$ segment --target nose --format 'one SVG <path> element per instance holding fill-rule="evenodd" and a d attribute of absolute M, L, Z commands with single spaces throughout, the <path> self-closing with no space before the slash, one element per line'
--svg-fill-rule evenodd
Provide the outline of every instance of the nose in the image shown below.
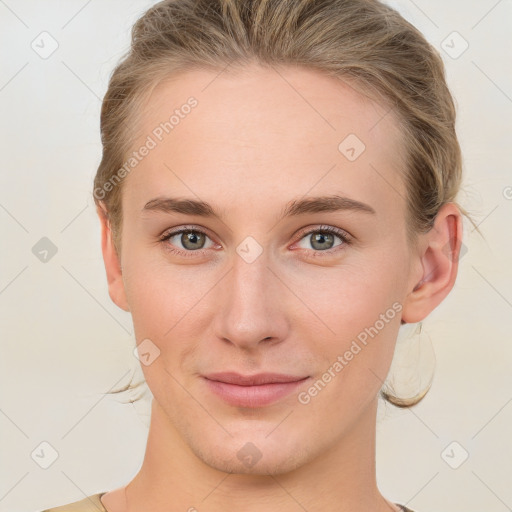
<path fill-rule="evenodd" d="M 276 270 L 270 268 L 268 259 L 262 254 L 257 260 L 249 263 L 236 255 L 232 268 L 219 288 L 216 318 L 216 336 L 225 342 L 246 350 L 255 350 L 263 344 L 268 345 L 275 345 L 286 339 L 289 327 L 289 318 L 287 313 L 291 297 L 286 297 L 286 288 L 276 276 Z"/>

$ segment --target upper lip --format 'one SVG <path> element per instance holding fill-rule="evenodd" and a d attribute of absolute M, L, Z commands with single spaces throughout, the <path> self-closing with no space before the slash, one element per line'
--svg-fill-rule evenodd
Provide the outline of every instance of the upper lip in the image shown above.
<path fill-rule="evenodd" d="M 245 386 L 269 384 L 270 383 L 283 383 L 300 381 L 308 377 L 300 376 L 296 376 L 273 373 L 263 373 L 252 375 L 243 375 L 233 372 L 221 372 L 219 373 L 214 373 L 203 376 L 210 380 L 212 380 L 232 384 Z"/>

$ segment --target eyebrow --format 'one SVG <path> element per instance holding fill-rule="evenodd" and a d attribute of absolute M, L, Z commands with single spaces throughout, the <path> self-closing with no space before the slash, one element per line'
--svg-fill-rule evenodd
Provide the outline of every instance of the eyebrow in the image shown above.
<path fill-rule="evenodd" d="M 348 211 L 357 211 L 366 213 L 375 214 L 375 210 L 369 205 L 353 199 L 337 195 L 327 196 L 311 197 L 304 199 L 299 199 L 293 200 L 286 205 L 282 213 L 282 218 L 302 215 L 309 213 L 325 212 Z M 222 215 L 217 214 L 210 204 L 201 200 L 172 198 L 168 197 L 161 197 L 150 200 L 145 205 L 141 211 L 158 211 L 166 213 L 172 213 L 185 214 L 206 217 L 217 217 L 222 218 Z"/>

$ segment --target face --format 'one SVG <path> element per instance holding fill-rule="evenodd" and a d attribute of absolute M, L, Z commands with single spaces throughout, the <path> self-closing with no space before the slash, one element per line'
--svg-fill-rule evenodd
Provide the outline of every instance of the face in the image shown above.
<path fill-rule="evenodd" d="M 406 239 L 406 193 L 399 169 L 402 152 L 397 122 L 387 108 L 374 103 L 343 82 L 305 69 L 272 70 L 253 66 L 237 74 L 190 71 L 157 87 L 140 115 L 140 137 L 133 147 L 152 146 L 124 179 L 122 206 L 122 292 L 133 318 L 136 340 L 147 354 L 143 372 L 159 408 L 169 421 L 169 426 L 204 463 L 223 471 L 264 474 L 287 471 L 301 466 L 335 446 L 376 403 L 376 398 L 389 369 L 402 314 L 400 308 L 411 286 L 412 255 Z M 292 381 L 248 386 L 226 383 L 229 377 L 216 375 L 226 371 L 249 377 L 265 373 L 285 375 Z M 177 109 L 173 127 L 160 125 Z M 183 107 L 192 95 L 197 102 L 192 108 Z"/>

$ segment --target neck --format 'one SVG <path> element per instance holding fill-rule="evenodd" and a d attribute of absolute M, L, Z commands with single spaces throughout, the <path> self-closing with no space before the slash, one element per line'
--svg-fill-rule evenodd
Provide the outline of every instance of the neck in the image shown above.
<path fill-rule="evenodd" d="M 299 508 L 329 512 L 390 512 L 400 510 L 396 505 L 386 500 L 378 491 L 375 472 L 375 427 L 377 407 L 376 399 L 362 413 L 350 430 L 343 435 L 334 446 L 327 447 L 321 455 L 291 472 L 271 475 L 229 474 L 208 466 L 190 450 L 184 439 L 180 437 L 163 410 L 153 398 L 150 427 L 145 455 L 140 471 L 124 490 L 123 500 L 119 499 L 116 506 L 108 500 L 103 501 L 109 512 L 139 512 L 145 510 L 156 512 L 166 512 L 170 510 L 222 512 L 228 509 L 239 509 L 248 512 L 259 512 L 263 508 L 269 512 L 296 512 Z"/>

